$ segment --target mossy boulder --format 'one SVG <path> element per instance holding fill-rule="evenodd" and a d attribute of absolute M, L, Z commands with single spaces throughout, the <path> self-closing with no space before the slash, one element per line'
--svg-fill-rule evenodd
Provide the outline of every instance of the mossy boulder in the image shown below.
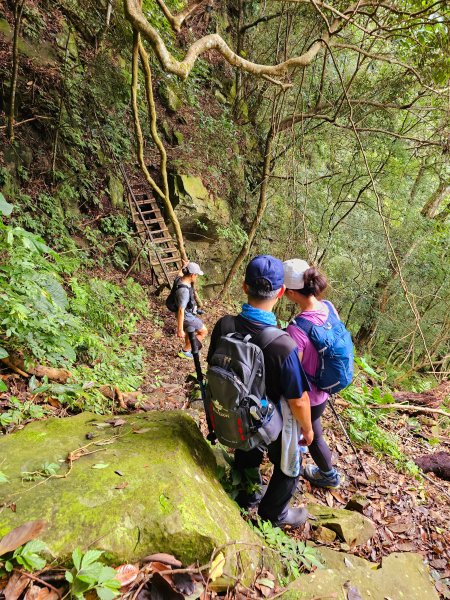
<path fill-rule="evenodd" d="M 112 173 L 108 174 L 108 189 L 112 204 L 114 208 L 118 208 L 123 207 L 124 203 L 124 187 L 122 183 L 121 179 Z"/>
<path fill-rule="evenodd" d="M 175 173 L 170 176 L 170 186 L 171 196 L 174 206 L 185 236 L 189 239 L 190 235 L 198 240 L 198 235 L 213 242 L 216 237 L 217 228 L 228 224 L 230 220 L 229 210 L 226 203 L 222 198 L 211 196 L 200 177 L 182 173 Z"/>
<path fill-rule="evenodd" d="M 163 105 L 169 112 L 174 113 L 178 111 L 182 107 L 183 103 L 177 92 L 173 87 L 166 83 L 161 83 L 158 89 L 159 96 Z"/>
<path fill-rule="evenodd" d="M 335 552 L 327 549 L 320 549 L 325 565 L 325 569 L 318 569 L 314 573 L 302 576 L 289 585 L 288 589 L 283 596 L 283 600 L 315 600 L 319 598 L 335 598 L 335 600 L 347 600 L 350 596 L 350 588 L 354 590 L 353 598 L 360 597 L 364 600 L 385 600 L 389 598 L 396 600 L 438 600 L 438 595 L 430 578 L 428 570 L 419 554 L 409 553 L 395 553 L 383 558 L 380 567 L 365 560 L 348 554 Z"/>
<path fill-rule="evenodd" d="M 375 533 L 375 527 L 371 520 L 360 513 L 342 509 L 331 508 L 316 504 L 309 504 L 308 510 L 316 519 L 311 523 L 313 527 L 322 527 L 334 531 L 343 540 L 350 545 L 358 545 L 365 544 Z"/>
<path fill-rule="evenodd" d="M 237 505 L 227 496 L 216 476 L 216 462 L 213 454 L 192 418 L 181 411 L 123 416 L 123 424 L 115 427 L 106 423 L 108 419 L 87 412 L 74 417 L 33 422 L 19 432 L 0 438 L 0 455 L 6 458 L 1 467 L 9 482 L 0 484 L 0 504 L 3 508 L 0 521 L 0 537 L 12 529 L 30 520 L 43 519 L 49 524 L 40 538 L 47 544 L 53 556 L 63 560 L 77 547 L 94 547 L 104 551 L 111 562 L 131 562 L 154 552 L 169 552 L 188 565 L 197 560 L 203 563 L 209 559 L 214 548 L 228 544 L 226 552 L 235 566 L 237 551 L 250 572 L 260 561 L 261 540 L 242 519 Z M 61 465 L 56 475 L 47 479 L 24 480 L 24 473 L 39 471 L 45 463 Z M 66 462 L 70 455 L 74 462 Z"/>

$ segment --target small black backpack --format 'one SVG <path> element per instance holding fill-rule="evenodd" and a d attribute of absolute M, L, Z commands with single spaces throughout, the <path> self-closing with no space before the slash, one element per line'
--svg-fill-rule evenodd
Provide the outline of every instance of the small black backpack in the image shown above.
<path fill-rule="evenodd" d="M 182 283 L 180 283 L 181 277 L 176 277 L 173 284 L 170 292 L 165 302 L 166 306 L 169 311 L 176 313 L 178 310 L 178 306 L 176 298 L 176 293 L 179 288 L 186 288 L 189 290 L 190 298 L 189 303 L 186 309 L 192 310 L 193 305 L 195 304 L 195 300 L 194 291 L 193 287 Z"/>
<path fill-rule="evenodd" d="M 206 401 L 205 406 L 214 432 L 221 443 L 228 447 L 249 450 L 262 444 L 269 444 L 277 439 L 282 427 L 282 418 L 274 404 L 266 397 L 265 372 L 263 349 L 276 339 L 286 333 L 274 327 L 266 327 L 255 336 L 245 335 L 234 331 L 221 336 L 214 352 L 210 358 L 207 374 Z"/>

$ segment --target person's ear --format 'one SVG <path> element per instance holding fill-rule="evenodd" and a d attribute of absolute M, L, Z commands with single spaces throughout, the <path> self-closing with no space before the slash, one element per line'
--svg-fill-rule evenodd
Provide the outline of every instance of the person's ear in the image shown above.
<path fill-rule="evenodd" d="M 285 285 L 281 285 L 283 286 L 281 287 L 279 293 L 277 294 L 277 298 L 280 299 L 282 297 L 286 290 L 286 286 Z"/>
<path fill-rule="evenodd" d="M 245 294 L 248 294 L 248 285 L 244 280 L 242 287 L 243 290 Z"/>

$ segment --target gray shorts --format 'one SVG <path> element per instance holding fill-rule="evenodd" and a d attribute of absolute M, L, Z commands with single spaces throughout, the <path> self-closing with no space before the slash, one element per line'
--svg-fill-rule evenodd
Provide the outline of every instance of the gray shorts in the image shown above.
<path fill-rule="evenodd" d="M 204 328 L 204 325 L 200 318 L 199 318 L 195 315 L 191 313 L 186 313 L 185 311 L 183 326 L 184 330 L 185 330 L 189 327 L 194 327 L 196 331 L 198 331 Z"/>

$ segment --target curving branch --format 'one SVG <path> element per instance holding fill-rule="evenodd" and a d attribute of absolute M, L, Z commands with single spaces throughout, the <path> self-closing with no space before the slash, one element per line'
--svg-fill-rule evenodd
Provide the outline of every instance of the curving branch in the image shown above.
<path fill-rule="evenodd" d="M 332 36 L 337 33 L 342 23 L 341 17 L 335 19 L 329 26 L 329 31 L 324 32 L 321 37 L 313 42 L 307 51 L 298 56 L 290 58 L 278 64 L 272 65 L 265 65 L 252 62 L 235 53 L 219 34 L 212 34 L 202 37 L 189 47 L 183 60 L 179 61 L 170 53 L 159 33 L 149 22 L 143 13 L 138 0 L 124 0 L 124 9 L 126 17 L 135 29 L 148 41 L 165 71 L 172 73 L 184 79 L 188 77 L 197 59 L 203 54 L 212 50 L 218 51 L 229 64 L 249 73 L 259 76 L 284 77 L 295 69 L 308 66 L 324 46 L 332 43 Z M 346 12 L 356 10 L 357 4 L 348 8 Z"/>
<path fill-rule="evenodd" d="M 205 0 L 201 0 L 194 2 L 183 9 L 176 15 L 172 15 L 172 14 L 163 0 L 157 0 L 158 4 L 175 32 L 179 33 L 184 22 L 199 6 L 203 4 Z"/>

